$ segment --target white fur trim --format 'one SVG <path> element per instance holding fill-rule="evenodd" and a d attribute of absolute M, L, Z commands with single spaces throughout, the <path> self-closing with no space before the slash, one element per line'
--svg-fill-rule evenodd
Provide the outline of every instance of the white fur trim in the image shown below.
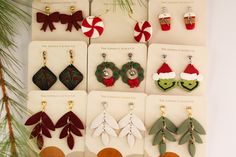
<path fill-rule="evenodd" d="M 160 14 L 159 15 L 159 19 L 164 18 L 170 18 L 172 16 L 168 13 L 162 13 Z"/>
<path fill-rule="evenodd" d="M 202 81 L 203 79 L 203 77 L 200 73 L 199 75 L 195 74 L 181 73 L 180 76 L 182 79 L 187 80 L 195 80 Z"/>
<path fill-rule="evenodd" d="M 196 17 L 196 14 L 193 12 L 188 12 L 184 14 L 184 17 Z"/>
<path fill-rule="evenodd" d="M 176 73 L 174 72 L 170 72 L 168 73 L 162 73 L 158 74 L 158 73 L 153 74 L 153 80 L 156 80 L 154 81 L 161 79 L 172 79 L 176 77 Z"/>

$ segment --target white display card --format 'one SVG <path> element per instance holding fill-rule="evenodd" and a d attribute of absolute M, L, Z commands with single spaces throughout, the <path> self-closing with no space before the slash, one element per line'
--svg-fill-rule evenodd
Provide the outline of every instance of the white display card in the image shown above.
<path fill-rule="evenodd" d="M 49 28 L 48 28 L 46 32 L 40 30 L 43 25 L 43 23 L 38 23 L 36 19 L 36 16 L 37 12 L 45 13 L 45 7 L 48 6 L 50 7 L 50 13 L 57 12 L 70 15 L 71 13 L 70 7 L 73 6 L 75 7 L 75 11 L 80 10 L 82 10 L 84 18 L 88 16 L 89 14 L 89 1 L 87 0 L 41 0 L 34 0 L 32 4 L 32 40 L 47 40 L 61 41 L 74 40 L 80 40 L 84 41 L 89 42 L 89 40 L 82 32 L 80 28 L 78 32 L 73 26 L 71 33 L 70 31 L 66 31 L 67 27 L 67 24 L 61 24 L 61 22 L 55 23 L 54 24 L 54 25 L 56 29 L 52 33 Z M 80 26 L 82 22 L 81 20 L 80 24 Z"/>
<path fill-rule="evenodd" d="M 97 81 L 95 74 L 97 66 L 103 62 L 104 61 L 102 55 L 102 53 L 106 53 L 106 61 L 109 62 L 113 62 L 120 70 L 122 66 L 123 65 L 130 61 L 129 60 L 128 54 L 131 53 L 133 54 L 132 61 L 137 62 L 143 67 L 144 71 L 144 76 L 146 76 L 146 72 L 147 52 L 147 48 L 145 44 L 91 44 L 88 49 L 88 91 L 97 90 L 99 90 L 108 91 L 106 90 L 113 91 L 144 92 L 145 86 L 145 79 L 140 83 L 139 87 L 134 88 L 130 88 L 127 84 L 123 83 L 121 77 L 118 79 L 112 87 L 107 87 L 101 83 Z"/>
<path fill-rule="evenodd" d="M 148 60 L 147 71 L 146 92 L 149 94 L 180 95 L 184 95 L 188 96 L 189 95 L 200 96 L 205 95 L 206 90 L 208 66 L 207 61 L 208 63 L 208 56 L 207 49 L 204 47 L 193 46 L 175 45 L 155 44 L 153 44 L 149 46 Z M 163 60 L 162 56 L 167 54 L 166 63 L 171 67 L 172 71 L 176 73 L 176 81 L 180 80 L 180 75 L 185 69 L 189 63 L 189 59 L 188 56 L 191 55 L 192 57 L 192 63 L 199 72 L 203 77 L 203 80 L 202 80 L 197 88 L 191 92 L 188 92 L 178 86 L 165 92 L 159 88 L 155 85 L 155 81 L 153 79 L 153 74 L 157 73 L 157 71 L 161 66 L 163 64 Z"/>
<path fill-rule="evenodd" d="M 57 76 L 57 82 L 49 89 L 52 90 L 65 90 L 68 88 L 59 80 L 59 76 L 62 71 L 70 64 L 70 56 L 69 51 L 72 50 L 73 52 L 74 64 L 73 64 L 83 75 L 83 81 L 74 89 L 79 90 L 86 90 L 87 82 L 87 45 L 85 42 L 77 41 L 34 41 L 29 44 L 28 60 L 28 89 L 29 91 L 34 90 L 39 90 L 39 88 L 33 83 L 32 79 L 34 75 L 43 65 L 43 51 L 47 51 L 46 59 L 47 63 L 46 64 L 49 69 Z"/>
<path fill-rule="evenodd" d="M 158 145 L 154 146 L 152 144 L 154 136 L 155 135 L 149 135 L 148 133 L 150 129 L 156 120 L 160 118 L 161 114 L 160 110 L 160 106 L 164 105 L 166 109 L 165 110 L 166 114 L 165 116 L 169 119 L 178 127 L 184 120 L 188 118 L 188 112 L 186 111 L 186 107 L 190 106 L 192 107 L 192 111 L 193 117 L 194 118 L 201 123 L 206 130 L 207 130 L 207 101 L 202 97 L 170 96 L 150 95 L 147 99 L 145 119 L 145 124 L 148 129 L 146 133 L 145 144 L 145 157 L 156 157 L 160 155 L 158 149 Z M 172 152 L 177 154 L 178 156 L 183 157 L 190 157 L 187 144 L 182 145 L 178 145 L 178 142 L 181 136 L 176 136 L 175 134 L 175 136 L 177 140 L 176 142 L 171 142 L 167 141 L 166 146 L 167 144 L 167 152 Z M 207 139 L 205 135 L 201 135 L 202 141 L 203 139 L 203 144 L 196 144 L 196 153 L 195 157 L 206 157 L 206 139 Z"/>
<path fill-rule="evenodd" d="M 110 154 L 106 150 L 106 148 L 112 148 L 117 150 L 124 157 L 143 157 L 144 153 L 144 139 L 136 139 L 134 146 L 131 149 L 128 144 L 126 137 L 118 138 L 120 137 L 110 137 L 110 143 L 106 146 L 103 145 L 100 137 L 93 137 L 94 130 L 90 129 L 91 122 L 93 121 L 96 116 L 103 112 L 103 106 L 102 102 L 107 102 L 107 107 L 106 111 L 111 115 L 118 121 L 130 112 L 130 108 L 129 103 L 133 103 L 134 104 L 132 112 L 137 116 L 144 122 L 145 105 L 146 99 L 146 94 L 142 93 L 108 92 L 102 92 L 94 91 L 89 94 L 88 98 L 87 113 L 87 118 L 86 141 L 86 150 L 85 157 L 97 157 L 97 154 Z M 116 130 L 116 132 L 118 135 L 121 130 Z M 114 156 L 118 156 L 120 155 L 112 154 Z M 142 132 L 142 136 L 145 134 Z"/>
<path fill-rule="evenodd" d="M 134 30 L 135 24 L 136 24 L 138 20 L 139 22 L 147 20 L 147 10 L 148 4 L 146 0 L 142 0 L 144 4 L 141 4 L 137 1 L 133 1 L 134 4 L 132 6 L 133 11 L 132 18 L 130 18 L 128 13 L 126 10 L 122 10 L 118 4 L 114 8 L 115 2 L 112 0 L 93 0 L 91 4 L 91 15 L 96 16 L 102 15 L 99 17 L 103 20 L 104 24 L 104 31 L 101 37 L 100 37 L 96 39 L 91 39 L 92 44 L 93 43 L 107 43 L 105 42 L 113 43 L 117 43 L 122 42 L 127 43 L 136 42 L 134 38 Z M 109 12 L 105 13 L 108 8 Z"/>
<path fill-rule="evenodd" d="M 149 19 L 153 26 L 153 36 L 149 43 L 173 44 L 192 45 L 205 46 L 207 42 L 206 43 L 207 35 L 207 26 L 206 5 L 206 1 L 204 0 L 149 0 Z M 166 7 L 168 11 L 171 16 L 171 27 L 172 27 L 170 31 L 162 31 L 161 28 L 158 17 L 162 9 L 162 7 Z M 187 30 L 185 27 L 184 18 L 184 14 L 188 11 L 188 7 L 191 7 L 193 12 L 196 14 L 196 26 L 194 30 Z"/>
<path fill-rule="evenodd" d="M 28 96 L 28 109 L 32 111 L 34 113 L 36 113 L 42 110 L 42 106 L 41 105 L 42 101 L 46 101 L 47 103 L 46 108 L 45 106 L 45 111 L 55 124 L 63 115 L 69 111 L 68 101 L 73 101 L 74 105 L 72 109 L 73 112 L 80 118 L 84 125 L 86 124 L 86 113 L 87 95 L 85 91 L 31 91 Z M 82 133 L 83 137 L 74 136 L 75 142 L 74 149 L 70 150 L 67 144 L 66 138 L 62 139 L 59 139 L 60 132 L 62 131 L 62 128 L 59 128 L 54 131 L 50 131 L 52 138 L 44 138 L 44 148 L 51 146 L 53 146 L 57 147 L 63 151 L 66 156 L 75 152 L 77 153 L 77 157 L 83 157 L 85 148 L 84 149 L 85 139 L 85 130 L 80 130 Z M 28 126 L 29 130 L 33 129 L 33 126 Z"/>

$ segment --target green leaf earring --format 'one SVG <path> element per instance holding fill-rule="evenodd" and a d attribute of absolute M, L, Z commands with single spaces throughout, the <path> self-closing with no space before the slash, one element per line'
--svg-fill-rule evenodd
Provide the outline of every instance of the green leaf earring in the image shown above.
<path fill-rule="evenodd" d="M 160 106 L 161 116 L 158 120 L 154 123 L 149 132 L 149 135 L 155 135 L 153 142 L 153 145 L 159 145 L 159 151 L 161 156 L 163 156 L 166 152 L 166 144 L 167 140 L 173 142 L 177 141 L 176 140 L 173 134 L 176 134 L 177 130 L 177 128 L 173 122 L 165 116 L 165 106 Z"/>
<path fill-rule="evenodd" d="M 201 139 L 200 135 L 205 135 L 206 133 L 205 129 L 203 127 L 197 120 L 192 117 L 192 109 L 191 107 L 187 107 L 186 109 L 188 113 L 188 118 L 182 123 L 178 129 L 177 134 L 179 135 L 183 134 L 182 135 L 179 141 L 179 145 L 180 145 L 184 144 L 188 142 L 188 150 L 191 157 L 194 157 L 196 152 L 196 143 L 203 143 L 202 139 Z"/>
<path fill-rule="evenodd" d="M 176 73 L 172 71 L 172 70 L 168 64 L 167 65 L 166 59 L 167 55 L 163 55 L 162 58 L 163 56 L 163 62 L 164 62 L 160 68 L 159 68 L 155 74 L 153 74 L 153 80 L 155 81 L 155 85 L 160 89 L 165 92 L 172 89 L 176 87 L 177 83 L 176 78 L 175 80 L 176 74 Z"/>

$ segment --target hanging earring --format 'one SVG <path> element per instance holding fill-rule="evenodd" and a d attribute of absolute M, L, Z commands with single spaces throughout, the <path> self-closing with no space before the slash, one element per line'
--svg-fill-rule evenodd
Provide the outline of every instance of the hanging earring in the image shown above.
<path fill-rule="evenodd" d="M 43 67 L 38 71 L 36 73 L 33 77 L 32 79 L 34 84 L 40 88 L 42 90 L 47 90 L 51 88 L 55 83 L 57 80 L 57 78 L 53 72 L 46 66 L 47 62 L 47 52 L 45 51 L 43 51 Z"/>
<path fill-rule="evenodd" d="M 160 106 L 161 116 L 153 125 L 149 132 L 149 135 L 153 135 L 154 134 L 155 136 L 153 141 L 153 145 L 159 145 L 159 151 L 162 157 L 166 152 L 166 144 L 167 140 L 173 142 L 177 141 L 176 140 L 174 136 L 171 134 L 176 134 L 177 130 L 177 128 L 174 123 L 165 116 L 165 106 Z"/>
<path fill-rule="evenodd" d="M 163 32 L 164 31 L 169 31 L 171 28 L 171 16 L 168 12 L 166 7 L 162 7 L 162 10 L 160 14 L 159 15 L 159 21 Z"/>
<path fill-rule="evenodd" d="M 122 129 L 119 135 L 120 138 L 127 136 L 127 140 L 128 144 L 131 148 L 134 146 L 136 139 L 136 138 L 141 139 L 143 138 L 141 132 L 146 130 L 144 125 L 141 119 L 133 113 L 134 105 L 133 103 L 129 103 L 130 111 L 129 113 L 120 120 L 118 124 L 119 124 L 120 129 Z"/>
<path fill-rule="evenodd" d="M 102 53 L 102 56 L 104 60 L 101 64 L 98 65 L 95 73 L 96 77 L 99 82 L 103 84 L 107 87 L 113 86 L 115 82 L 119 79 L 119 70 L 113 62 L 107 62 L 106 59 L 106 54 L 104 53 Z"/>
<path fill-rule="evenodd" d="M 62 83 L 70 90 L 71 90 L 75 89 L 78 85 L 79 84 L 82 82 L 83 78 L 83 74 L 73 65 L 74 63 L 73 51 L 71 50 L 69 51 L 70 59 L 70 65 L 66 67 L 63 71 L 63 72 L 60 73 L 59 78 Z"/>
<path fill-rule="evenodd" d="M 49 27 L 50 31 L 53 32 L 51 31 L 56 30 L 55 25 L 54 27 L 54 23 L 56 23 L 60 21 L 60 13 L 58 12 L 50 13 L 50 8 L 51 7 L 47 6 L 45 8 L 45 13 L 37 12 L 36 17 L 38 23 L 43 23 L 42 28 L 41 26 L 41 31 L 42 29 L 45 33 L 48 27 Z"/>
<path fill-rule="evenodd" d="M 103 34 L 104 30 L 104 23 L 102 19 L 99 17 L 103 16 L 101 15 L 97 16 L 89 16 L 85 18 L 82 22 L 82 30 L 83 34 L 89 38 L 90 38 L 94 39 L 99 37 Z M 108 13 L 110 11 L 107 9 L 104 14 Z"/>
<path fill-rule="evenodd" d="M 83 136 L 80 130 L 80 129 L 83 130 L 84 128 L 84 126 L 82 122 L 78 116 L 74 113 L 73 114 L 72 109 L 74 105 L 73 101 L 69 101 L 68 104 L 69 108 L 69 112 L 68 112 L 61 117 L 57 122 L 55 126 L 56 128 L 60 128 L 63 127 L 63 128 L 60 134 L 60 139 L 67 137 L 67 141 L 68 147 L 72 150 L 74 146 L 75 142 L 74 139 L 73 134 L 77 136 L 81 137 Z"/>
<path fill-rule="evenodd" d="M 50 138 L 52 137 L 50 132 L 48 131 L 50 130 L 55 131 L 55 127 L 52 121 L 48 115 L 46 114 L 45 110 L 47 103 L 46 101 L 42 101 L 42 111 L 39 112 L 31 116 L 25 123 L 26 126 L 29 126 L 34 125 L 34 127 L 31 133 L 30 138 L 30 139 L 35 138 L 37 138 L 37 143 L 38 147 L 40 150 L 42 149 L 44 145 L 44 141 L 43 136 Z"/>
<path fill-rule="evenodd" d="M 75 6 L 71 6 L 70 8 L 71 14 L 69 15 L 65 14 L 61 14 L 60 16 L 60 20 L 62 24 L 67 24 L 67 28 L 66 31 L 70 31 L 71 33 L 73 26 L 74 26 L 77 31 L 81 28 L 81 24 L 80 26 L 79 22 L 82 22 L 84 18 L 83 19 L 83 14 L 81 10 L 79 10 L 75 12 Z"/>
<path fill-rule="evenodd" d="M 187 11 L 184 15 L 184 19 L 185 25 L 187 30 L 193 30 L 195 28 L 196 20 L 196 15 L 193 11 L 191 7 L 188 7 L 188 13 Z"/>
<path fill-rule="evenodd" d="M 205 129 L 203 127 L 197 120 L 193 118 L 192 113 L 192 108 L 190 106 L 186 108 L 186 109 L 188 113 L 188 118 L 182 123 L 178 129 L 177 134 L 180 135 L 182 134 L 182 138 L 181 136 L 179 143 L 181 145 L 186 143 L 187 141 L 188 143 L 188 150 L 191 156 L 192 157 L 194 157 L 196 152 L 196 148 L 195 143 L 203 143 L 202 139 L 201 139 L 200 135 L 205 135 L 206 133 Z"/>
<path fill-rule="evenodd" d="M 190 92 L 197 88 L 199 85 L 201 80 L 202 82 L 203 78 L 203 77 L 199 72 L 194 66 L 192 63 L 192 56 L 188 56 L 189 60 L 189 63 L 184 71 L 180 75 L 181 80 L 178 82 L 179 86 L 186 90 L 186 91 Z"/>
<path fill-rule="evenodd" d="M 144 80 L 144 70 L 139 63 L 135 62 L 132 61 L 132 57 L 133 55 L 134 54 L 130 53 L 128 55 L 130 61 L 122 66 L 122 68 L 120 72 L 121 78 L 122 76 L 122 81 L 130 86 L 130 88 L 132 88 L 139 87 L 140 83 Z"/>
<path fill-rule="evenodd" d="M 175 86 L 176 88 L 177 83 L 175 78 L 176 76 L 175 72 L 173 72 L 169 65 L 166 63 L 166 59 L 167 55 L 163 55 L 162 58 L 163 56 L 163 62 L 164 62 L 161 67 L 157 70 L 157 73 L 153 74 L 153 80 L 154 80 L 157 87 L 164 91 L 167 91 L 174 88 Z"/>
<path fill-rule="evenodd" d="M 117 122 L 106 110 L 108 106 L 107 102 L 102 102 L 103 108 L 104 108 L 103 112 L 98 115 L 92 122 L 90 128 L 95 130 L 93 134 L 94 138 L 95 137 L 101 136 L 102 143 L 106 146 L 108 145 L 110 140 L 110 136 L 117 137 L 116 131 L 114 131 L 119 129 L 119 127 Z"/>
<path fill-rule="evenodd" d="M 151 23 L 148 21 L 141 21 L 141 22 L 137 20 L 133 17 L 133 11 L 132 11 L 128 13 L 129 17 L 136 22 L 134 29 L 134 39 L 138 42 L 144 43 L 147 42 L 151 39 L 153 31 Z"/>

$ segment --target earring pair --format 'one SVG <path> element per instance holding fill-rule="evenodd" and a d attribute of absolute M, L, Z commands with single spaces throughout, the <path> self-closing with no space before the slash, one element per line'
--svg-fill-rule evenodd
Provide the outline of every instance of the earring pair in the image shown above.
<path fill-rule="evenodd" d="M 168 55 L 163 55 L 163 61 L 164 63 L 162 65 L 153 76 L 153 80 L 155 81 L 155 85 L 159 88 L 164 91 L 167 91 L 176 87 L 177 85 L 183 89 L 189 92 L 190 92 L 197 88 L 202 80 L 203 80 L 203 77 L 195 67 L 192 63 L 192 56 L 188 56 L 189 62 L 189 63 L 185 69 L 180 75 L 181 80 L 180 81 L 176 81 L 176 73 L 172 71 L 172 70 L 169 65 L 168 65 L 166 60 L 167 56 Z"/>
<path fill-rule="evenodd" d="M 72 110 L 74 104 L 73 101 L 69 101 L 68 104 L 69 111 L 65 114 L 58 120 L 56 124 L 53 123 L 53 122 L 46 112 L 47 101 L 42 101 L 42 110 L 39 112 L 31 116 L 25 123 L 26 126 L 30 126 L 34 125 L 34 127 L 32 131 L 31 132 L 30 139 L 36 138 L 38 147 L 41 151 L 44 145 L 44 137 L 51 138 L 52 138 L 50 131 L 55 131 L 56 128 L 63 128 L 61 132 L 59 137 L 60 139 L 67 138 L 67 142 L 68 146 L 72 151 L 73 148 L 75 143 L 73 135 L 81 137 L 83 136 L 80 130 L 84 130 L 84 125 L 80 119 Z"/>
<path fill-rule="evenodd" d="M 107 87 L 110 87 L 114 85 L 115 83 L 119 78 L 121 76 L 123 82 L 129 86 L 131 88 L 139 87 L 140 83 L 144 80 L 144 70 L 141 65 L 137 62 L 135 62 L 132 60 L 133 54 L 131 53 L 128 54 L 129 60 L 129 62 L 123 65 L 121 69 L 121 70 L 112 62 L 110 62 L 106 61 L 106 56 L 108 56 L 104 53 L 103 52 L 102 56 L 104 60 L 101 64 L 98 65 L 95 73 L 96 77 L 99 82 L 103 84 Z"/>
<path fill-rule="evenodd" d="M 161 24 L 162 31 L 169 31 L 171 28 L 171 22 L 172 18 L 170 13 L 168 12 L 166 7 L 162 7 L 161 13 L 158 15 L 160 26 Z M 188 11 L 185 13 L 183 18 L 184 20 L 185 26 L 187 30 L 193 30 L 195 28 L 196 22 L 196 15 L 193 11 L 191 7 L 188 7 Z"/>
<path fill-rule="evenodd" d="M 47 67 L 47 52 L 45 51 L 44 50 L 42 55 L 43 57 L 43 67 L 39 70 L 36 73 L 33 77 L 32 79 L 34 84 L 40 88 L 42 90 L 48 90 L 54 85 L 57 80 L 57 78 L 55 74 Z M 62 83 L 70 90 L 73 90 L 78 84 L 82 82 L 83 78 L 83 74 L 73 65 L 74 63 L 73 51 L 71 50 L 69 51 L 70 59 L 70 65 L 69 65 L 60 73 L 59 78 Z"/>
<path fill-rule="evenodd" d="M 40 12 L 37 12 L 36 17 L 38 23 L 43 23 L 42 27 L 41 28 L 42 31 L 46 32 L 46 31 L 49 26 L 50 31 L 56 30 L 54 23 L 62 22 L 60 23 L 63 24 L 67 24 L 67 26 L 66 31 L 70 31 L 71 33 L 73 26 L 78 31 L 81 27 L 80 23 L 78 22 L 82 22 L 84 18 L 83 19 L 83 14 L 81 10 L 75 11 L 75 6 L 71 6 L 70 8 L 70 12 L 72 12 L 68 15 L 69 14 L 60 14 L 59 12 L 55 12 L 51 13 L 50 8 L 51 7 L 47 6 L 46 5 L 44 13 Z"/>
<path fill-rule="evenodd" d="M 133 103 L 129 103 L 129 107 L 130 109 L 129 113 L 122 118 L 120 119 L 118 123 L 115 118 L 110 114 L 109 114 L 107 110 L 108 106 L 107 102 L 102 102 L 103 107 L 103 111 L 92 121 L 90 128 L 96 130 L 93 132 L 93 136 L 96 137 L 101 136 L 102 143 L 106 146 L 108 145 L 110 140 L 110 136 L 115 137 L 119 136 L 119 138 L 121 138 L 126 137 L 128 145 L 132 148 L 135 144 L 136 139 L 141 139 L 143 138 L 141 132 L 146 130 L 144 124 L 140 118 L 133 113 L 134 105 Z M 119 134 L 117 136 L 117 132 L 120 128 L 121 130 Z"/>
<path fill-rule="evenodd" d="M 196 152 L 196 143 L 203 143 L 202 139 L 201 139 L 200 135 L 205 135 L 206 133 L 205 129 L 203 127 L 192 115 L 192 109 L 189 105 L 186 109 L 188 114 L 188 118 L 177 128 L 175 124 L 169 119 L 164 115 L 166 115 L 165 110 L 165 106 L 160 106 L 161 117 L 154 123 L 149 132 L 150 135 L 155 135 L 153 142 L 153 145 L 158 145 L 159 147 L 159 151 L 161 156 L 164 156 L 166 152 L 166 147 L 167 141 L 173 142 L 177 141 L 174 135 L 182 135 L 179 141 L 179 146 L 188 142 L 188 150 L 191 157 L 194 157 Z"/>

